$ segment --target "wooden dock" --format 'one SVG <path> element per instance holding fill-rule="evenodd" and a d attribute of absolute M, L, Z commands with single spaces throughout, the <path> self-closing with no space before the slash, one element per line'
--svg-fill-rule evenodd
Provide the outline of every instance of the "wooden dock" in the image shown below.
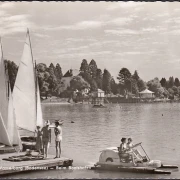
<path fill-rule="evenodd" d="M 1 154 L 0 155 L 0 176 L 8 175 L 14 173 L 18 173 L 28 171 L 33 171 L 40 170 L 38 171 L 52 169 L 60 167 L 65 167 L 72 166 L 73 160 L 68 158 L 63 157 L 54 159 L 55 156 L 53 155 L 48 155 L 48 158 L 40 160 L 33 160 L 14 162 L 12 161 L 2 160 L 13 156 L 16 156 L 25 155 L 25 152 L 16 153 L 18 152 L 15 153 Z M 31 154 L 33 155 L 37 155 L 36 151 Z"/>

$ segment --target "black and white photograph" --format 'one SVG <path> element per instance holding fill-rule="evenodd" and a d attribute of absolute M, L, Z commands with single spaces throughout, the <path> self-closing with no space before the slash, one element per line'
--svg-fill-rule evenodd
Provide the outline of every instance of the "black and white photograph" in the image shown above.
<path fill-rule="evenodd" d="M 80 178 L 97 179 L 175 179 L 180 178 L 180 84 L 180 2 L 166 2 L 106 1 L 95 2 L 91 1 L 82 2 L 78 1 L 73 2 L 37 1 L 26 2 L 20 1 L 5 1 L 0 3 L 0 178 L 13 179 L 76 179 Z"/>

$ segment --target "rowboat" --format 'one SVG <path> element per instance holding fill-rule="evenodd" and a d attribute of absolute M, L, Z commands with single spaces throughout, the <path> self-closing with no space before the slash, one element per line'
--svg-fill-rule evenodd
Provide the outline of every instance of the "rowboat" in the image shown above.
<path fill-rule="evenodd" d="M 107 107 L 102 104 L 95 104 L 94 106 L 93 104 L 93 108 L 105 108 Z"/>
<path fill-rule="evenodd" d="M 165 165 L 159 160 L 151 160 L 148 156 L 141 144 L 143 143 L 139 143 L 135 145 L 134 145 L 131 150 L 132 154 L 133 154 L 135 163 L 133 163 L 132 158 L 128 157 L 124 158 L 119 155 L 119 151 L 118 148 L 120 147 L 113 147 L 107 148 L 102 151 L 101 152 L 99 159 L 99 161 L 92 167 L 90 168 L 93 170 L 105 170 L 122 171 L 127 172 L 146 173 L 165 174 L 171 174 L 171 171 L 164 170 L 167 169 L 176 169 L 179 167 L 175 165 Z M 139 147 L 141 150 L 141 151 L 138 149 Z M 143 154 L 142 152 L 143 150 Z"/>

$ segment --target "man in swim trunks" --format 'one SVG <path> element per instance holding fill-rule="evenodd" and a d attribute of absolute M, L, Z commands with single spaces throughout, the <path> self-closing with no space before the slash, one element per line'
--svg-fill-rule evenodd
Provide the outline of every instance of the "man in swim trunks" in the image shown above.
<path fill-rule="evenodd" d="M 48 158 L 47 157 L 49 146 L 51 142 L 51 130 L 49 126 L 50 125 L 50 121 L 48 121 L 50 120 L 46 121 L 46 126 L 43 127 L 41 131 L 42 132 L 42 136 L 43 150 L 44 158 Z"/>
<path fill-rule="evenodd" d="M 62 134 L 62 129 L 60 125 L 62 125 L 62 122 L 58 121 L 56 121 L 55 124 L 56 127 L 54 129 L 55 137 L 56 151 L 56 157 L 54 158 L 60 158 L 61 152 L 61 148 Z"/>

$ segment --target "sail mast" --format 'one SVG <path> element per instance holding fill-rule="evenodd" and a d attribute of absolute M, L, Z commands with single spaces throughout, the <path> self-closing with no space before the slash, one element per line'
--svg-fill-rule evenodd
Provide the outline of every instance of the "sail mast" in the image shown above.
<path fill-rule="evenodd" d="M 36 97 L 35 95 L 36 99 L 36 122 L 37 120 L 37 71 L 36 60 L 35 63 L 35 91 Z"/>
<path fill-rule="evenodd" d="M 32 51 L 31 40 L 29 30 L 27 27 L 27 32 L 29 39 L 31 54 L 33 66 L 34 68 L 33 67 L 34 75 L 35 89 L 35 106 L 36 108 L 35 107 L 36 111 L 36 122 L 37 120 L 37 85 L 36 70 L 36 61 L 34 64 L 34 60 Z"/>

